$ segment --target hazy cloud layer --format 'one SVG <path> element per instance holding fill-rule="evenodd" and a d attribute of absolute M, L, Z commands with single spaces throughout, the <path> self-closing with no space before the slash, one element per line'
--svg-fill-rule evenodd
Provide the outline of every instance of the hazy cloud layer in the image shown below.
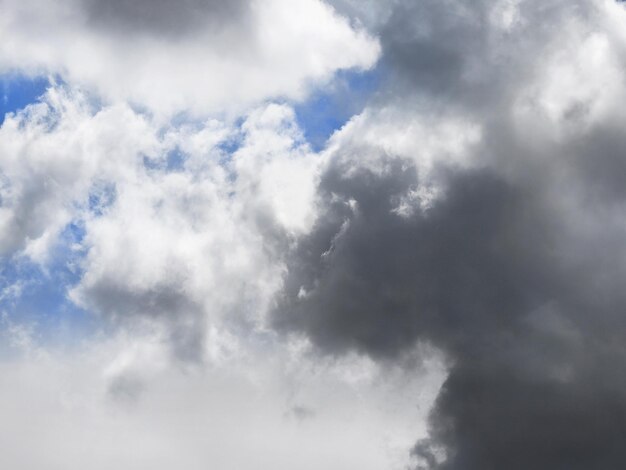
<path fill-rule="evenodd" d="M 0 361 L 0 410 L 4 418 L 0 430 L 0 437 L 6 446 L 0 457 L 2 466 L 24 468 L 79 469 L 87 465 L 94 469 L 124 468 L 165 470 L 178 465 L 193 470 L 206 468 L 207 463 L 225 469 L 254 469 L 260 465 L 282 470 L 327 468 L 331 470 L 342 470 L 346 466 L 375 470 L 382 468 L 403 469 L 407 464 L 407 449 L 416 435 L 425 435 L 424 418 L 445 373 L 440 364 L 433 362 L 408 379 L 402 371 L 382 368 L 370 361 L 354 357 L 322 362 L 301 347 L 268 347 L 267 343 L 248 344 L 244 350 L 211 367 L 175 367 L 169 362 L 160 337 L 135 332 L 92 341 L 82 347 L 58 350 L 22 346 L 17 357 Z M 0 335 L 4 344 L 17 339 L 18 331 Z"/>

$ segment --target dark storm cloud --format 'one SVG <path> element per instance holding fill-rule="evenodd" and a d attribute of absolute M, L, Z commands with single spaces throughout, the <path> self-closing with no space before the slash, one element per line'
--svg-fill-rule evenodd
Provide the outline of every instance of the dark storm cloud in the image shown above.
<path fill-rule="evenodd" d="M 132 33 L 150 33 L 158 35 L 168 35 L 181 36 L 189 33 L 193 33 L 209 28 L 221 28 L 226 25 L 239 22 L 246 15 L 249 2 L 245 0 L 226 1 L 222 0 L 84 0 L 84 5 L 89 22 L 100 27 Z"/>
<path fill-rule="evenodd" d="M 288 259 L 288 276 L 272 317 L 278 329 L 306 334 L 323 352 L 337 354 L 353 349 L 383 361 L 397 360 L 419 342 L 435 345 L 448 358 L 450 370 L 430 418 L 430 438 L 415 444 L 414 455 L 422 460 L 418 468 L 445 470 L 516 470 L 615 469 L 626 465 L 623 437 L 626 433 L 626 297 L 622 283 L 626 276 L 626 233 L 621 222 L 626 201 L 626 141 L 618 130 L 624 123 L 591 118 L 591 103 L 574 102 L 555 125 L 563 129 L 580 129 L 565 140 L 536 141 L 520 131 L 516 111 L 521 90 L 541 73 L 547 59 L 545 47 L 570 20 L 591 25 L 595 19 L 592 3 L 521 1 L 519 11 L 522 21 L 507 33 L 500 32 L 490 23 L 493 10 L 505 2 L 395 2 L 388 20 L 378 27 L 384 51 L 382 62 L 390 70 L 373 106 L 398 106 L 406 112 L 428 112 L 442 107 L 462 113 L 482 125 L 483 138 L 473 155 L 474 167 L 461 169 L 442 164 L 435 174 L 444 194 L 429 208 L 401 216 L 396 209 L 400 201 L 419 186 L 421 177 L 411 160 L 381 156 L 385 171 L 374 171 L 361 164 L 353 148 L 335 156 L 321 178 L 319 192 L 321 212 L 313 231 L 298 242 Z M 422 106 L 423 100 L 438 107 Z"/>
<path fill-rule="evenodd" d="M 607 275 L 611 267 L 590 263 L 586 255 L 569 252 L 566 225 L 532 193 L 490 170 L 444 170 L 445 196 L 429 209 L 406 217 L 393 212 L 399 198 L 419 183 L 414 167 L 392 160 L 381 176 L 368 170 L 344 172 L 340 165 L 331 167 L 322 179 L 320 191 L 327 208 L 312 232 L 300 242 L 290 264 L 285 289 L 274 316 L 278 329 L 305 332 L 321 349 L 334 354 L 352 348 L 382 360 L 392 360 L 420 341 L 438 346 L 450 360 L 451 370 L 432 416 L 431 441 L 420 443 L 415 452 L 432 460 L 431 448 L 444 447 L 450 456 L 445 464 L 429 468 L 454 469 L 518 469 L 615 468 L 626 459 L 620 437 L 626 429 L 626 384 L 623 379 L 625 321 L 621 318 L 626 302 L 618 283 L 596 287 L 585 278 Z M 576 258 L 586 274 L 569 271 Z M 607 252 L 598 239 L 597 260 Z"/>
<path fill-rule="evenodd" d="M 524 375 L 508 365 L 500 368 L 479 364 L 465 364 L 454 368 L 440 394 L 433 419 L 433 440 L 421 442 L 414 452 L 431 465 L 424 468 L 451 469 L 502 469 L 521 470 L 531 468 L 557 470 L 609 469 L 621 467 L 626 460 L 623 438 L 626 432 L 626 404 L 624 400 L 624 389 L 594 381 L 594 377 L 560 380 Z M 448 461 L 440 465 L 432 465 L 436 460 L 429 443 L 452 451 Z M 618 366 L 619 373 L 623 373 L 623 367 Z"/>
<path fill-rule="evenodd" d="M 548 288 L 544 273 L 550 265 L 550 238 L 541 227 L 547 224 L 529 208 L 520 191 L 488 172 L 450 173 L 447 196 L 432 209 L 404 218 L 393 211 L 400 198 L 418 184 L 416 168 L 391 160 L 382 176 L 365 169 L 345 177 L 340 166 L 330 168 L 322 180 L 321 190 L 329 209 L 319 220 L 315 230 L 300 243 L 286 286 L 288 303 L 283 308 L 283 319 L 307 331 L 321 344 L 332 349 L 350 346 L 379 356 L 393 356 L 419 338 L 441 340 L 458 350 L 472 348 L 475 335 L 490 335 L 486 330 L 495 320 L 503 328 L 512 327 L 519 313 L 540 305 Z M 349 200 L 357 201 L 354 211 L 349 206 Z"/>

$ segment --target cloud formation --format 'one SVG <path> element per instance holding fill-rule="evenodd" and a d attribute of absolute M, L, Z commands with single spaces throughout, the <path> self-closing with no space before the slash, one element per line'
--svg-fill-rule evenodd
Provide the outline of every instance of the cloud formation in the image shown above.
<path fill-rule="evenodd" d="M 0 464 L 7 467 L 77 469 L 87 465 L 97 470 L 113 467 L 164 470 L 180 464 L 192 470 L 207 468 L 207 463 L 226 469 L 254 469 L 260 464 L 280 470 L 325 468 L 339 470 L 348 466 L 374 470 L 381 468 L 403 468 L 407 449 L 416 435 L 424 435 L 423 420 L 444 374 L 440 364 L 433 363 L 408 380 L 401 371 L 384 369 L 369 361 L 353 357 L 324 364 L 301 348 L 250 349 L 210 368 L 175 368 L 168 364 L 159 337 L 125 334 L 94 341 L 77 350 L 25 349 L 17 359 L 0 361 L 0 409 L 4 418 L 0 430 L 0 435 L 7 448 L 0 454 Z M 307 419 L 298 418 L 303 409 L 310 410 Z"/>
<path fill-rule="evenodd" d="M 69 264 L 76 278 L 64 287 L 68 300 L 100 320 L 97 331 L 65 346 L 76 355 L 39 343 L 32 326 L 18 321 L 22 279 L 1 279 L 0 304 L 5 413 L 18 427 L 0 426 L 11 451 L 0 457 L 7 467 L 43 465 L 39 459 L 70 469 L 89 447 L 101 466 L 127 468 L 137 458 L 129 446 L 144 448 L 139 467 L 177 465 L 228 468 L 378 468 L 434 470 L 546 469 L 615 469 L 626 461 L 620 438 L 626 430 L 626 385 L 623 380 L 626 235 L 623 219 L 626 139 L 624 133 L 626 9 L 616 1 L 462 0 L 205 1 L 79 0 L 56 2 L 0 0 L 0 71 L 51 75 L 51 87 L 38 102 L 7 116 L 0 130 L 0 254 L 2 263 L 30 263 L 54 279 L 53 263 Z M 333 134 L 319 152 L 313 150 L 291 101 L 305 105 L 309 90 L 327 85 L 339 70 L 374 68 L 377 79 L 364 108 Z M 24 434 L 34 435 L 39 453 L 26 452 Z M 68 434 L 85 446 L 55 440 Z M 35 428 L 46 415 L 55 424 Z M 21 376 L 28 385 L 14 392 Z"/>
<path fill-rule="evenodd" d="M 281 281 L 282 265 L 272 245 L 307 231 L 313 221 L 317 158 L 303 139 L 290 107 L 273 104 L 253 110 L 240 123 L 211 120 L 162 129 L 154 120 L 123 105 L 94 109 L 83 94 L 69 92 L 65 86 L 50 88 L 42 102 L 8 117 L 0 131 L 0 142 L 5 156 L 0 166 L 5 183 L 2 189 L 0 253 L 7 259 L 29 259 L 45 266 L 58 250 L 63 231 L 71 224 L 78 237 L 76 268 L 80 277 L 67 293 L 76 304 L 116 324 L 155 322 L 164 326 L 176 357 L 202 362 L 210 356 L 209 349 L 216 347 L 207 340 L 210 330 L 223 322 L 249 329 L 261 325 L 266 307 Z M 235 150 L 226 151 L 229 145 L 237 145 Z"/>
<path fill-rule="evenodd" d="M 417 343 L 432 344 L 447 356 L 450 369 L 431 416 L 431 436 L 414 447 L 417 469 L 554 468 L 614 468 L 626 459 L 616 436 L 623 434 L 626 393 L 621 376 L 624 295 L 619 282 L 624 272 L 624 230 L 620 215 L 624 201 L 620 183 L 624 144 L 613 130 L 624 117 L 618 104 L 623 94 L 623 34 L 615 28 L 616 18 L 625 19 L 623 7 L 612 2 L 476 2 L 428 2 L 380 4 L 382 60 L 389 68 L 386 85 L 368 110 L 331 139 L 332 157 L 321 178 L 318 192 L 323 207 L 312 232 L 300 239 L 289 260 L 285 288 L 273 316 L 277 328 L 303 333 L 328 354 L 357 350 L 383 361 L 396 360 Z M 463 123 L 453 145 L 443 129 L 452 122 Z M 392 129 L 403 138 L 390 138 L 380 129 Z"/>
<path fill-rule="evenodd" d="M 303 99 L 312 86 L 328 81 L 338 69 L 368 69 L 375 63 L 379 53 L 379 43 L 361 28 L 356 29 L 320 0 L 232 2 L 199 1 L 169 2 L 65 0 L 57 2 L 3 0 L 2 41 L 4 45 L 0 51 L 0 71 L 59 75 L 65 80 L 95 92 L 108 102 L 128 101 L 166 118 L 181 112 L 198 116 L 238 113 L 267 99 Z"/>

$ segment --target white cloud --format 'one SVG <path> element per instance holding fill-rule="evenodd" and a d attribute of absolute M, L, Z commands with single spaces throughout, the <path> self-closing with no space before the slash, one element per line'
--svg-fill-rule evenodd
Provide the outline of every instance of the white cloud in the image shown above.
<path fill-rule="evenodd" d="M 70 83 L 84 86 L 111 101 L 129 101 L 144 106 L 162 116 L 181 111 L 201 114 L 242 111 L 246 106 L 274 97 L 303 98 L 311 85 L 329 80 L 338 69 L 372 67 L 379 54 L 378 42 L 362 30 L 353 28 L 348 22 L 319 0 L 285 0 L 251 1 L 247 16 L 225 32 L 206 26 L 175 38 L 149 33 L 143 35 L 140 26 L 130 31 L 109 27 L 99 28 L 90 23 L 84 2 L 69 0 L 59 2 L 3 0 L 0 34 L 0 71 L 15 70 L 33 73 L 48 73 L 59 74 Z"/>
<path fill-rule="evenodd" d="M 58 233 L 75 216 L 78 206 L 84 202 L 94 178 L 115 178 L 137 163 L 137 154 L 154 152 L 158 145 L 153 135 L 149 135 L 146 120 L 121 104 L 93 114 L 83 95 L 53 86 L 47 93 L 44 101 L 8 117 L 0 129 L 0 178 L 2 182 L 0 189 L 2 204 L 0 208 L 0 254 L 5 255 L 24 249 L 35 259 L 44 260 L 48 249 Z"/>
<path fill-rule="evenodd" d="M 238 175 L 237 184 L 237 193 L 254 204 L 256 211 L 265 211 L 290 233 L 303 233 L 311 226 L 314 216 L 314 201 L 316 189 L 316 170 L 321 162 L 319 157 L 311 151 L 295 121 L 293 110 L 285 106 L 271 105 L 265 108 L 253 111 L 242 127 L 245 134 L 243 145 L 233 155 L 233 165 Z"/>
<path fill-rule="evenodd" d="M 480 122 L 469 117 L 448 113 L 422 112 L 419 106 L 410 102 L 410 110 L 398 105 L 368 108 L 361 114 L 352 118 L 344 127 L 333 135 L 329 142 L 328 152 L 352 158 L 358 155 L 358 165 L 375 165 L 383 160 L 380 156 L 390 156 L 403 158 L 413 162 L 420 171 L 427 173 L 431 171 L 434 165 L 443 163 L 464 166 L 470 163 L 472 148 L 481 141 L 481 127 Z"/>
<path fill-rule="evenodd" d="M 134 166 L 122 177 L 115 178 L 115 201 L 100 215 L 86 219 L 85 245 L 89 252 L 83 265 L 84 275 L 71 297 L 86 307 L 117 319 L 137 317 L 169 322 L 172 329 L 171 340 L 186 353 L 202 359 L 210 346 L 206 340 L 212 327 L 223 319 L 260 324 L 274 292 L 279 288 L 283 269 L 280 258 L 269 251 L 267 235 L 277 231 L 288 235 L 305 229 L 313 216 L 317 158 L 302 141 L 291 110 L 283 106 L 271 105 L 250 114 L 239 130 L 228 130 L 212 121 L 195 132 L 187 128 L 167 132 L 160 143 L 165 147 L 153 167 Z M 171 171 L 158 164 L 170 151 L 178 151 L 180 169 Z M 240 148 L 232 155 L 225 154 L 220 145 L 233 135 L 241 140 Z"/>
<path fill-rule="evenodd" d="M 0 412 L 3 417 L 0 434 L 4 449 L 0 456 L 0 465 L 5 468 L 94 469 L 146 469 L 157 470 L 183 467 L 189 470 L 211 468 L 239 470 L 265 468 L 292 470 L 318 469 L 341 470 L 347 468 L 404 470 L 408 462 L 407 448 L 424 432 L 424 419 L 443 378 L 442 364 L 435 360 L 408 377 L 399 371 L 387 370 L 363 359 L 349 358 L 336 362 L 320 363 L 301 349 L 251 350 L 221 366 L 210 368 L 181 369 L 162 364 L 159 343 L 149 338 L 125 335 L 103 341 L 93 341 L 87 346 L 71 351 L 51 351 L 0 361 Z M 354 370 L 364 371 L 355 379 Z"/>
<path fill-rule="evenodd" d="M 615 105 L 623 99 L 625 91 L 623 85 L 624 75 L 616 37 L 603 32 L 591 30 L 575 22 L 564 30 L 562 37 L 548 48 L 542 66 L 538 68 L 536 76 L 518 91 L 518 97 L 513 110 L 521 128 L 532 131 L 536 138 L 540 136 L 559 139 L 566 139 L 586 131 L 595 125 L 613 119 L 620 119 L 624 114 L 622 108 Z"/>
<path fill-rule="evenodd" d="M 272 296 L 280 286 L 283 270 L 281 258 L 269 245 L 304 232 L 314 220 L 316 171 L 321 161 L 304 141 L 291 108 L 281 105 L 271 105 L 251 111 L 241 124 L 212 120 L 165 127 L 121 104 L 93 110 L 83 95 L 58 86 L 49 89 L 44 101 L 7 118 L 0 131 L 0 148 L 5 156 L 0 163 L 3 180 L 1 248 L 4 256 L 25 255 L 45 266 L 62 230 L 71 222 L 79 224 L 84 233 L 79 244 L 86 257 L 80 262 L 81 278 L 70 294 L 74 301 L 92 311 L 119 322 L 148 321 L 169 326 L 168 340 L 175 346 L 175 353 L 201 360 L 220 353 L 208 339 L 213 328 L 224 320 L 260 326 Z M 224 145 L 237 145 L 235 153 L 224 151 Z"/>

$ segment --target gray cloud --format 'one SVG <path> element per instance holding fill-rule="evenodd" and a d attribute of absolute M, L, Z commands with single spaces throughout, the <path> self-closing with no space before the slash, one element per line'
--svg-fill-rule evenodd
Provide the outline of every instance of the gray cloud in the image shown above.
<path fill-rule="evenodd" d="M 180 36 L 196 32 L 201 29 L 212 28 L 222 28 L 227 25 L 240 22 L 247 13 L 249 2 L 245 0 L 226 1 L 216 0 L 103 0 L 84 0 L 84 7 L 89 22 L 96 26 L 131 33 L 150 33 L 160 35 L 167 35 Z"/>
<path fill-rule="evenodd" d="M 350 346 L 381 357 L 392 356 L 421 338 L 443 341 L 453 349 L 471 353 L 477 335 L 487 335 L 495 319 L 504 327 L 512 327 L 521 313 L 541 305 L 548 297 L 547 275 L 552 262 L 550 254 L 550 233 L 540 227 L 547 224 L 525 198 L 523 192 L 489 172 L 450 173 L 447 196 L 434 207 L 411 217 L 400 216 L 393 211 L 399 198 L 418 184 L 415 168 L 405 166 L 399 161 L 391 161 L 382 176 L 365 169 L 349 176 L 342 176 L 341 168 L 332 167 L 323 178 L 321 188 L 329 207 L 312 233 L 300 243 L 286 284 L 287 302 L 280 317 L 311 333 L 318 342 L 332 349 Z M 356 209 L 352 212 L 348 202 L 356 200 Z"/>
<path fill-rule="evenodd" d="M 158 285 L 145 289 L 132 289 L 115 279 L 105 278 L 98 283 L 85 289 L 81 294 L 89 300 L 89 306 L 106 318 L 111 319 L 115 322 L 126 322 L 136 320 L 153 319 L 166 323 L 168 335 L 167 340 L 171 346 L 174 357 L 184 361 L 199 362 L 203 361 L 203 349 L 206 338 L 206 316 L 202 306 L 198 302 L 194 302 L 185 291 L 181 283 L 171 282 Z M 119 392 L 125 394 L 128 388 L 126 382 L 120 382 Z"/>
<path fill-rule="evenodd" d="M 371 104 L 371 108 L 393 107 L 418 116 L 441 108 L 468 116 L 484 130 L 481 142 L 471 153 L 471 166 L 460 168 L 443 161 L 431 175 L 420 174 L 414 162 L 421 160 L 418 147 L 412 160 L 381 155 L 383 171 L 371 170 L 354 148 L 340 149 L 319 182 L 320 214 L 313 232 L 301 239 L 288 258 L 288 276 L 272 317 L 278 330 L 305 333 L 324 353 L 337 354 L 353 349 L 383 361 L 394 361 L 419 342 L 437 346 L 449 359 L 450 371 L 430 418 L 431 438 L 417 443 L 413 451 L 421 468 L 443 470 L 538 469 L 611 469 L 623 466 L 626 456 L 620 441 L 626 426 L 626 383 L 623 378 L 626 297 L 620 282 L 625 275 L 626 240 L 622 224 L 625 143 L 617 129 L 621 113 L 596 111 L 603 90 L 590 92 L 587 99 L 579 88 L 566 99 L 556 93 L 541 104 L 555 49 L 569 47 L 558 34 L 579 42 L 603 26 L 598 3 L 558 2 L 547 5 L 530 0 L 518 4 L 519 22 L 504 31 L 497 30 L 491 15 L 508 2 L 396 2 L 378 26 L 384 51 L 382 62 L 388 69 L 383 89 Z M 435 179 L 444 192 L 430 207 L 402 216 L 394 209 L 427 179 Z M 578 59 L 572 56 L 563 61 L 566 68 Z M 566 90 L 565 74 L 559 88 Z M 519 118 L 528 111 L 529 120 Z"/>
<path fill-rule="evenodd" d="M 427 467 L 444 469 L 525 468 L 614 468 L 626 459 L 617 436 L 623 435 L 626 412 L 626 384 L 619 364 L 624 363 L 623 337 L 624 321 L 619 315 L 626 302 L 618 282 L 596 285 L 588 280 L 606 278 L 623 267 L 608 262 L 610 251 L 624 246 L 603 247 L 605 240 L 573 240 L 566 234 L 567 224 L 532 193 L 489 170 L 445 171 L 446 195 L 431 208 L 407 218 L 392 212 L 398 198 L 419 182 L 414 168 L 392 161 L 382 176 L 365 170 L 347 174 L 332 166 L 322 179 L 320 190 L 327 207 L 311 234 L 301 240 L 291 260 L 285 289 L 274 316 L 277 328 L 304 332 L 323 350 L 336 354 L 352 348 L 382 360 L 393 360 L 420 341 L 441 348 L 450 360 L 451 369 L 432 416 L 432 440 L 420 443 L 422 457 L 438 446 L 446 449 L 450 457 L 444 465 Z"/>

